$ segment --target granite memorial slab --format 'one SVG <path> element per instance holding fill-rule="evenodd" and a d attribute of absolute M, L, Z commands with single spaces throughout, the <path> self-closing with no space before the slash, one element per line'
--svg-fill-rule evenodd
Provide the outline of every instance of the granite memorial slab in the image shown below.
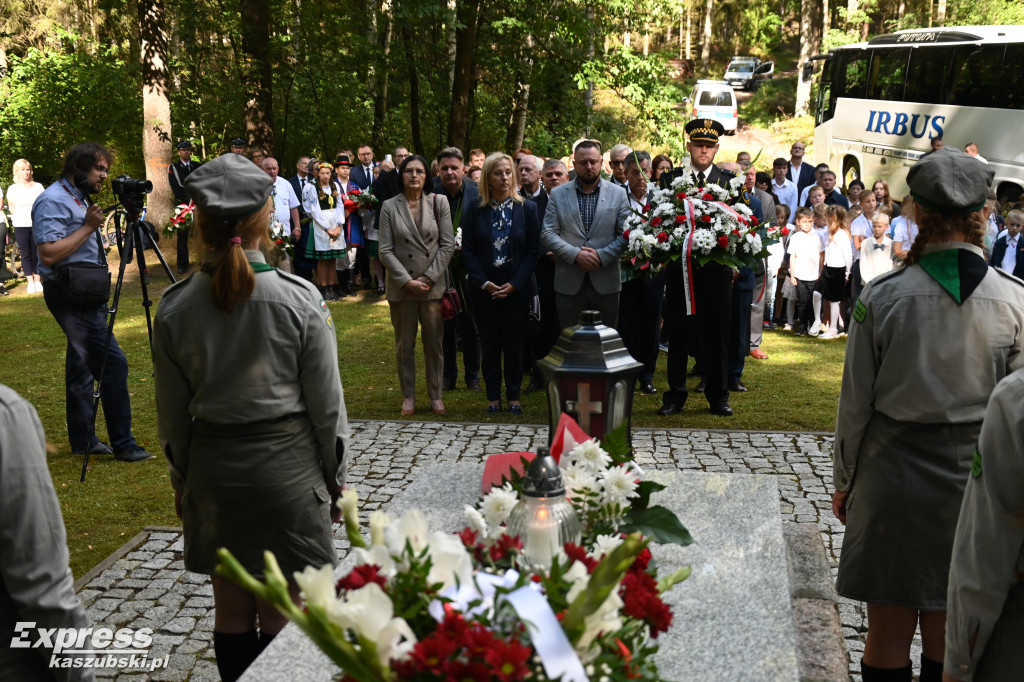
<path fill-rule="evenodd" d="M 667 485 L 665 490 L 652 496 L 652 504 L 660 504 L 675 512 L 696 542 L 688 547 L 651 544 L 652 554 L 663 574 L 689 564 L 693 575 L 668 593 L 666 600 L 674 612 L 672 629 L 658 638 L 657 662 L 663 680 L 749 680 L 789 682 L 798 680 L 797 646 L 778 491 L 775 476 L 648 470 L 644 477 Z M 464 526 L 463 506 L 479 499 L 482 463 L 435 463 L 418 468 L 416 477 L 386 511 L 396 518 L 408 509 L 418 508 L 427 516 L 431 529 L 459 530 Z M 329 682 L 338 678 L 340 671 L 296 626 L 289 624 L 245 673 L 241 682 Z M 343 562 L 339 574 L 350 569 L 350 562 Z"/>

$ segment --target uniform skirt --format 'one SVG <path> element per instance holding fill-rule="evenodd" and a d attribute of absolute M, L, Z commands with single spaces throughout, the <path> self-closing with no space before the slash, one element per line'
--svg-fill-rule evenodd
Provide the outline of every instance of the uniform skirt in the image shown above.
<path fill-rule="evenodd" d="M 843 299 L 845 292 L 845 284 L 846 280 L 845 267 L 839 266 L 825 266 L 819 281 L 820 290 L 824 299 L 831 302 L 838 302 Z"/>
<path fill-rule="evenodd" d="M 837 591 L 843 596 L 865 602 L 901 605 L 921 610 L 945 610 L 949 569 L 955 532 L 963 495 L 970 472 L 972 458 L 981 423 L 958 425 L 927 425 L 898 422 L 876 412 L 867 427 L 847 505 L 847 521 L 838 570 Z"/>
<path fill-rule="evenodd" d="M 273 551 L 286 577 L 308 565 L 338 564 L 333 542 L 329 505 L 330 498 L 322 472 L 312 425 L 305 416 L 272 423 L 233 425 L 214 425 L 199 421 L 195 423 L 182 499 L 185 568 L 196 573 L 213 574 L 217 562 L 216 549 L 226 547 L 253 575 L 262 576 L 264 569 L 263 551 Z"/>

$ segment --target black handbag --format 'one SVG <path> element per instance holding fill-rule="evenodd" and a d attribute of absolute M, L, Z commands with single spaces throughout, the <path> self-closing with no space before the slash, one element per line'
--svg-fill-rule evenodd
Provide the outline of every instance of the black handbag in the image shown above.
<path fill-rule="evenodd" d="M 65 284 L 65 296 L 68 303 L 75 307 L 86 309 L 93 309 L 106 304 L 110 296 L 111 278 L 100 236 L 97 230 L 95 234 L 103 263 L 99 264 L 87 262 L 70 263 L 62 267 L 61 279 Z"/>

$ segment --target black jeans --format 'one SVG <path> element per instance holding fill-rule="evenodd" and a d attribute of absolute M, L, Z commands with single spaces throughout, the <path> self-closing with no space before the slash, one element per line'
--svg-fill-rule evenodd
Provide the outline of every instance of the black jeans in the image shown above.
<path fill-rule="evenodd" d="M 653 278 L 645 277 L 631 280 L 624 283 L 620 294 L 618 330 L 629 353 L 644 366 L 637 378 L 642 383 L 652 382 L 659 351 L 658 339 L 665 291 L 665 274 L 663 272 Z"/>
<path fill-rule="evenodd" d="M 44 285 L 44 299 L 48 308 L 67 337 L 67 344 L 65 364 L 66 406 L 69 440 L 73 452 L 83 452 L 96 442 L 96 436 L 90 443 L 89 435 L 93 430 L 92 413 L 94 378 L 99 375 L 106 350 L 106 366 L 101 387 L 101 399 L 111 445 L 117 450 L 127 449 L 136 443 L 131 431 L 132 423 L 130 399 L 127 385 L 128 363 L 116 340 L 111 337 L 110 348 L 106 348 L 107 324 L 104 306 L 88 310 L 74 307 L 65 300 L 64 284 L 47 281 Z"/>
<path fill-rule="evenodd" d="M 473 294 L 473 310 L 481 343 L 482 359 L 481 366 L 488 400 L 492 402 L 500 400 L 502 375 L 504 375 L 506 397 L 508 401 L 518 401 L 520 397 L 523 372 L 523 353 L 525 328 L 528 312 L 529 300 L 524 292 L 516 291 L 505 299 L 493 300 L 490 294 L 477 289 Z"/>

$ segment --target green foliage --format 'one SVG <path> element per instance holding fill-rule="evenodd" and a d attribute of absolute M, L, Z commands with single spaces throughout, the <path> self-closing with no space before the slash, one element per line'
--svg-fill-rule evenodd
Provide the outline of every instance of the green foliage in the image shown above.
<path fill-rule="evenodd" d="M 618 530 L 625 533 L 632 533 L 639 532 L 653 541 L 659 543 L 669 543 L 686 546 L 693 542 L 692 537 L 673 512 L 660 505 L 656 505 L 645 509 L 631 509 L 625 516 L 625 522 L 619 524 Z"/>
<path fill-rule="evenodd" d="M 795 105 L 797 78 L 794 76 L 776 77 L 761 84 L 740 111 L 740 115 L 745 124 L 760 127 L 768 127 L 776 121 L 793 116 Z"/>
<path fill-rule="evenodd" d="M 781 30 L 783 21 L 774 8 L 764 4 L 752 3 L 745 6 L 742 11 L 741 40 L 747 51 L 751 51 L 766 56 L 770 58 L 779 47 L 782 35 Z"/>

